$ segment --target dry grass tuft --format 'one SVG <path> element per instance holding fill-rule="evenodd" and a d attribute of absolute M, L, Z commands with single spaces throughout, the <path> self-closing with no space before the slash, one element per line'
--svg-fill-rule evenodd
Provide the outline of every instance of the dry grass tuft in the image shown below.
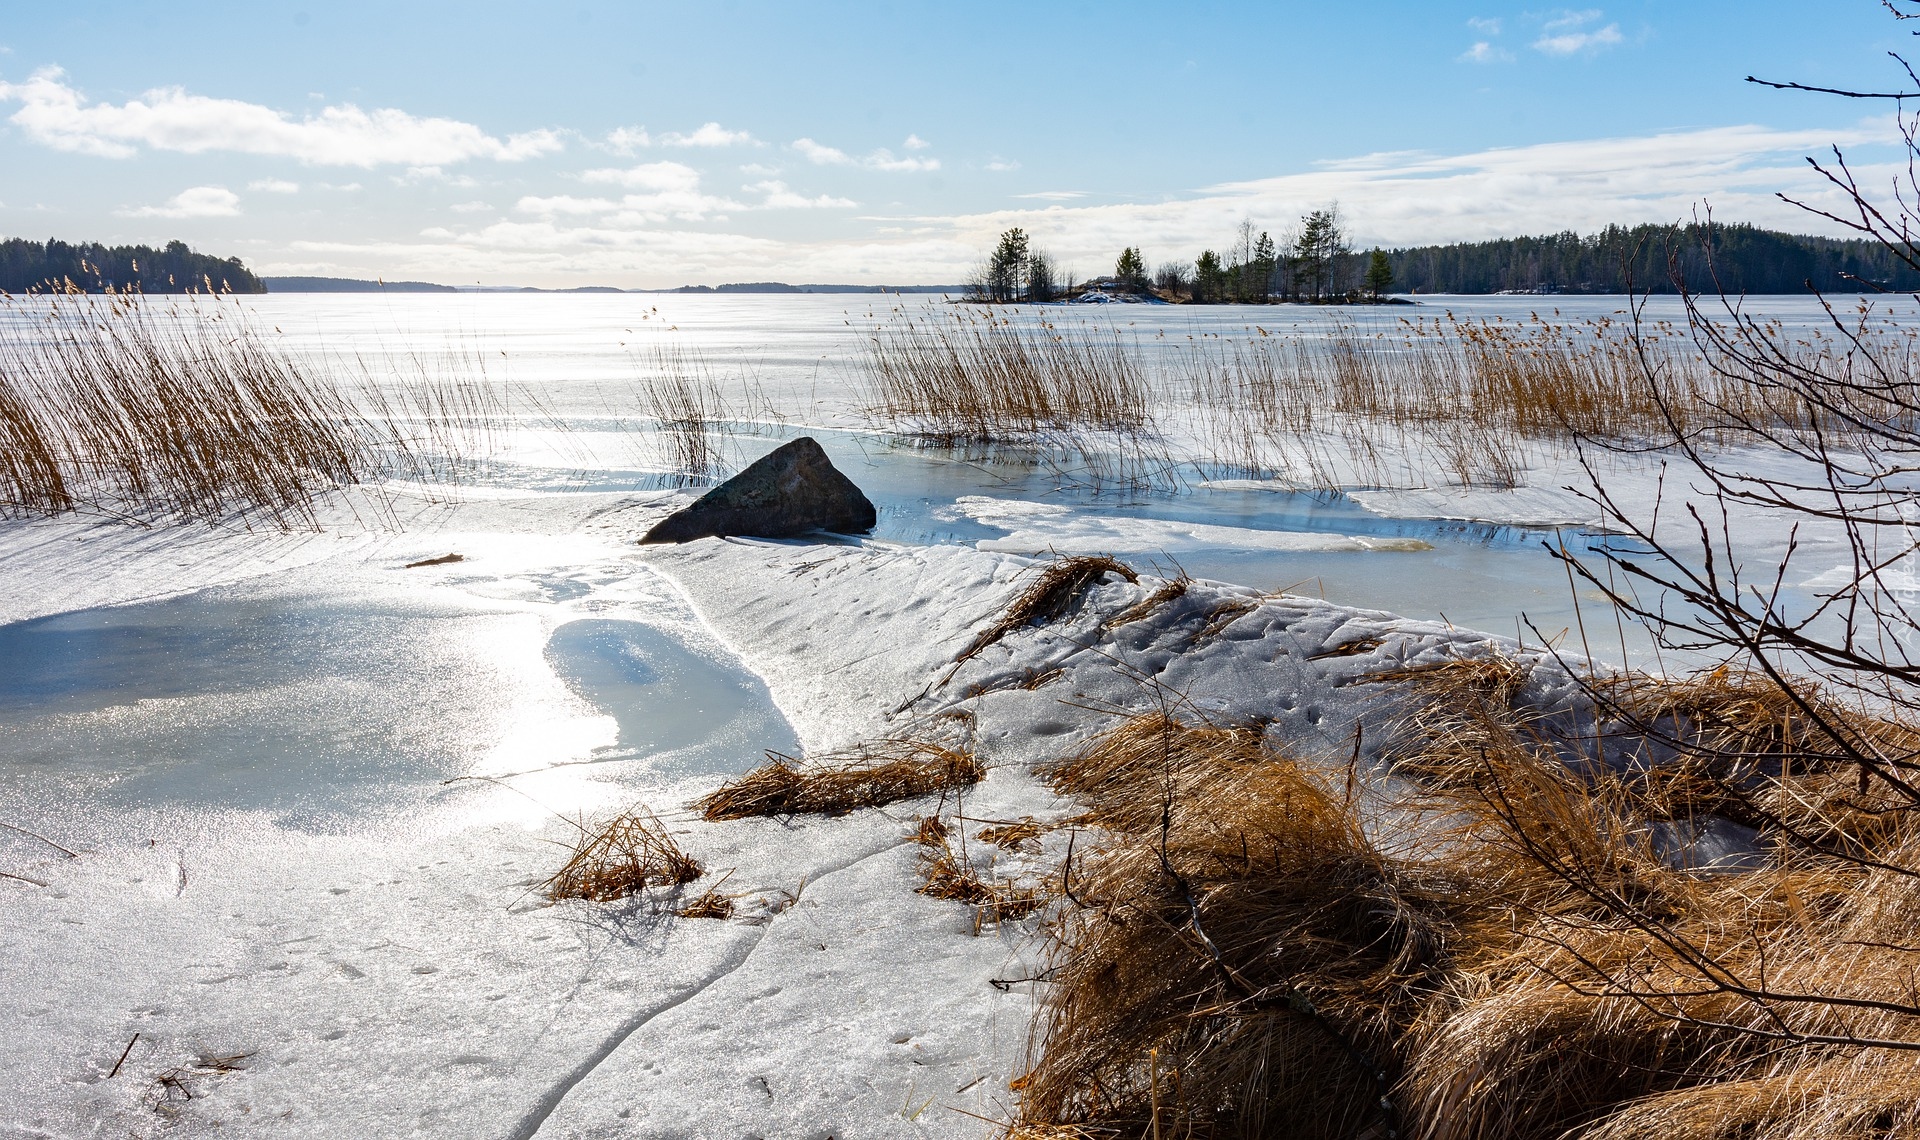
<path fill-rule="evenodd" d="M 674 913 L 678 918 L 730 920 L 736 910 L 733 897 L 719 893 L 715 888 L 710 889 L 679 907 Z"/>
<path fill-rule="evenodd" d="M 1144 619 L 1160 607 L 1185 595 L 1193 579 L 1182 573 L 1166 581 L 1140 601 L 1104 623 L 1103 628 L 1110 629 Z"/>
<path fill-rule="evenodd" d="M 651 810 L 643 809 L 620 816 L 597 828 L 581 827 L 579 840 L 569 861 L 542 886 L 546 896 L 554 900 L 572 898 L 605 903 L 635 895 L 649 887 L 676 887 L 692 882 L 705 873 L 701 863 L 685 852 Z"/>
<path fill-rule="evenodd" d="M 976 925 L 1018 920 L 1046 905 L 1050 897 L 1042 887 L 1013 880 L 983 877 L 964 856 L 955 853 L 944 839 L 936 844 L 927 844 L 921 855 L 920 870 L 924 883 L 916 892 L 930 897 L 969 904 L 976 908 Z"/>
<path fill-rule="evenodd" d="M 1028 625 L 1054 620 L 1065 614 L 1084 593 L 1109 572 L 1131 582 L 1138 582 L 1138 575 L 1131 567 L 1108 556 L 1070 556 L 1057 558 L 1048 563 L 1038 579 L 1015 599 L 1000 618 L 983 630 L 955 659 L 956 664 L 963 663 L 997 642 L 1007 634 Z"/>
<path fill-rule="evenodd" d="M 940 816 L 922 817 L 918 822 L 914 835 L 915 842 L 923 846 L 943 846 L 950 832 L 950 828 Z"/>
<path fill-rule="evenodd" d="M 1765 859 L 1740 874 L 1691 871 L 1662 846 L 1673 830 L 1640 770 L 1603 763 L 1570 767 L 1567 754 L 1641 755 L 1630 741 L 1562 738 L 1565 722 L 1528 711 L 1526 668 L 1495 658 L 1409 674 L 1426 705 L 1405 745 L 1425 759 L 1414 786 L 1373 782 L 1357 801 L 1336 763 L 1320 771 L 1273 752 L 1256 732 L 1143 716 L 1125 721 L 1046 770 L 1058 791 L 1082 797 L 1109 838 L 1062 875 L 1071 908 L 1056 918 L 1057 963 L 1014 1128 L 1071 1127 L 1187 1137 L 1417 1135 L 1432 1140 L 1530 1140 L 1537 1137 L 1809 1140 L 1910 1135 L 1920 1123 L 1920 1005 L 1913 983 L 1920 904 L 1920 819 L 1863 794 L 1849 772 L 1827 772 L 1803 750 L 1819 744 L 1740 677 L 1619 681 L 1618 701 L 1681 716 L 1672 764 L 1705 763 L 1686 741 L 1771 760 L 1742 770 L 1743 796 L 1783 819 L 1794 802 L 1827 827 L 1817 848 L 1769 824 L 1762 832 Z M 1904 727 L 1852 713 L 1853 730 L 1884 743 L 1908 739 Z M 1385 814 L 1384 847 L 1362 823 L 1358 800 Z M 1837 782 L 1850 784 L 1855 811 L 1838 810 Z"/>
<path fill-rule="evenodd" d="M 1014 850 L 1029 846 L 1050 828 L 1028 815 L 1014 822 L 990 826 L 977 833 L 976 838 L 1007 850 Z"/>
<path fill-rule="evenodd" d="M 921 740 L 884 740 L 844 752 L 825 755 L 803 764 L 784 754 L 768 752 L 770 761 L 692 804 L 708 821 L 801 814 L 839 814 L 972 785 L 984 777 L 986 768 L 972 753 Z"/>
<path fill-rule="evenodd" d="M 445 555 L 423 559 L 407 563 L 404 568 L 409 569 L 429 567 L 459 563 L 465 561 L 465 556 L 458 553 L 450 553 Z"/>

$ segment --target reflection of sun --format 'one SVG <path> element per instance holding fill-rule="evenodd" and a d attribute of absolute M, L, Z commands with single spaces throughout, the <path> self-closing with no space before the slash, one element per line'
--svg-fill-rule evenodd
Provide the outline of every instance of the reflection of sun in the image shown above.
<path fill-rule="evenodd" d="M 476 665 L 487 674 L 499 701 L 491 727 L 497 735 L 475 741 L 479 751 L 469 774 L 479 777 L 513 777 L 511 788 L 498 785 L 473 808 L 476 822 L 517 822 L 532 828 L 549 820 L 553 812 L 568 813 L 600 805 L 614 790 L 573 765 L 617 744 L 618 723 L 577 696 L 553 670 L 544 656 L 548 633 L 545 623 L 531 615 L 518 615 L 484 625 L 468 645 Z"/>

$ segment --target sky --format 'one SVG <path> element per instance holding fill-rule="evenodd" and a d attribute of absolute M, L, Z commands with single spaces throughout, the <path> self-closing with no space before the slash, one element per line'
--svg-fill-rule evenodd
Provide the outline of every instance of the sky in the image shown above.
<path fill-rule="evenodd" d="M 1830 203 L 1804 158 L 1840 147 L 1874 188 L 1893 178 L 1901 139 L 1889 105 L 1756 87 L 1748 74 L 1816 85 L 1897 89 L 1913 31 L 1873 0 L 1643 0 L 1573 8 L 1420 0 L 1324 3 L 749 2 L 240 2 L 35 4 L 0 2 L 0 236 L 153 244 L 176 238 L 270 274 L 311 274 L 493 285 L 663 287 L 743 281 L 916 284 L 962 281 L 1001 231 L 1016 224 L 1079 277 L 1108 272 L 1122 246 L 1140 246 L 1151 266 L 1228 246 L 1243 219 L 1280 237 L 1305 211 L 1336 204 L 1357 247 L 1399 246 L 1689 219 L 1695 212 L 1805 232 L 1838 231 L 1775 198 L 1780 191 Z"/>

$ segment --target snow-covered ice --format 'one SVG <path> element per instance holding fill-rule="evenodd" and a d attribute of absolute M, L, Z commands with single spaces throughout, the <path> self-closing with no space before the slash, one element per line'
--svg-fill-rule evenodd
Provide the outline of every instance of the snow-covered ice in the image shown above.
<path fill-rule="evenodd" d="M 0 891 L 0 1135 L 600 1137 L 981 1137 L 1007 1111 L 1038 996 L 1039 918 L 976 930 L 969 908 L 916 895 L 915 802 L 829 819 L 699 821 L 685 805 L 772 750 L 814 752 L 965 719 L 992 771 L 959 805 L 970 821 L 1072 815 L 1028 770 L 1132 710 L 1173 702 L 1193 715 L 1265 724 L 1278 743 L 1312 755 L 1376 749 L 1395 710 L 1374 673 L 1491 651 L 1541 653 L 1470 627 L 1516 630 L 1523 610 L 1550 632 L 1574 623 L 1564 570 L 1538 548 L 1592 522 L 1573 457 L 1537 458 L 1524 487 L 1503 492 L 1438 483 L 1313 495 L 1273 481 L 1216 479 L 1180 495 L 1063 486 L 1047 470 L 915 451 L 862 432 L 850 380 L 821 362 L 847 352 L 845 298 L 748 301 L 561 298 L 420 301 L 408 336 L 368 342 L 399 358 L 421 337 L 457 337 L 476 359 L 506 343 L 509 380 L 539 390 L 550 418 L 526 425 L 481 485 L 352 492 L 327 500 L 318 531 L 284 534 L 68 518 L 0 523 L 0 825 Z M 633 341 L 667 322 L 691 344 L 752 372 L 767 403 L 808 410 L 784 425 L 771 416 L 726 444 L 744 462 L 806 423 L 882 509 L 877 536 L 859 543 L 717 540 L 642 549 L 631 541 L 683 498 L 615 419 Z M 676 919 L 664 905 L 549 904 L 538 892 L 583 820 L 645 804 L 660 815 L 740 910 L 728 921 Z M 1159 584 L 1108 580 L 1063 622 L 1016 631 L 953 672 L 954 655 L 1033 578 L 1036 553 L 1108 552 L 1199 578 L 1184 596 L 1122 626 L 1104 625 Z M 312 351 L 341 320 L 369 320 L 365 301 L 266 299 L 263 311 Z M 1065 839 L 1054 833 L 1037 852 L 970 851 L 1005 874 L 1046 874 Z M 1656 463 L 1618 459 L 1618 486 L 1642 504 L 1662 489 Z M 1107 320 L 1231 322 L 1244 316 L 1112 305 Z M 1733 520 L 1760 559 L 1784 553 L 1787 535 L 1747 516 Z M 1799 536 L 1812 570 L 1845 557 L 1829 535 Z"/>

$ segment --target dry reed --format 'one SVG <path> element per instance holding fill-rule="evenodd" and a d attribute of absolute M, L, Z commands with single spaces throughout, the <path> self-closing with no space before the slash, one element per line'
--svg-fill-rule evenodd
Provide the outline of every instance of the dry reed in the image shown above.
<path fill-rule="evenodd" d="M 803 814 L 838 814 L 970 786 L 984 777 L 986 769 L 972 753 L 925 741 L 897 739 L 873 742 L 851 750 L 823 755 L 805 763 L 776 752 L 768 752 L 769 762 L 726 784 L 691 806 L 709 821 Z"/>
<path fill-rule="evenodd" d="M 1064 615 L 1088 589 L 1110 572 L 1130 582 L 1137 582 L 1138 574 L 1123 563 L 1106 556 L 1067 556 L 1050 561 L 1034 582 L 1010 603 L 1002 615 L 981 632 L 955 659 L 956 666 L 972 658 L 1011 632 L 1029 625 L 1054 620 Z"/>
<path fill-rule="evenodd" d="M 1609 706 L 1571 717 L 1564 707 L 1537 710 L 1524 666 L 1496 658 L 1404 673 L 1419 709 L 1393 746 L 1414 786 L 1372 780 L 1365 790 L 1275 753 L 1258 732 L 1142 716 L 1125 721 L 1044 770 L 1058 791 L 1080 797 L 1109 839 L 1062 872 L 1071 907 L 1056 919 L 1057 966 L 1012 1130 L 1067 1127 L 1192 1137 L 1414 1135 L 1433 1140 L 1528 1140 L 1535 1137 L 1880 1137 L 1912 1134 L 1920 1119 L 1920 1008 L 1912 980 L 1920 903 L 1920 824 L 1820 761 L 1819 741 L 1752 681 L 1720 672 L 1682 681 L 1618 680 Z M 1703 873 L 1670 847 L 1672 804 L 1658 804 L 1644 773 L 1716 757 L 1753 761 L 1722 782 L 1779 818 L 1845 835 L 1845 857 L 1763 830 L 1763 860 L 1742 873 Z M 1913 743 L 1907 727 L 1846 709 L 1850 729 L 1890 747 Z M 1656 754 L 1619 714 L 1630 706 L 1674 726 Z M 1392 815 L 1390 852 L 1370 838 L 1361 803 Z"/>
<path fill-rule="evenodd" d="M 387 478 L 448 475 L 447 461 L 473 445 L 469 428 L 493 413 L 491 388 L 469 384 L 416 384 L 392 391 L 370 384 L 352 387 L 321 375 L 257 334 L 236 305 L 204 298 L 159 308 L 133 295 L 8 300 L 0 318 L 0 510 L 44 515 L 85 508 L 120 516 L 159 513 L 212 522 L 240 513 L 279 527 L 312 524 L 314 496 L 337 487 Z"/>
<path fill-rule="evenodd" d="M 543 884 L 544 893 L 553 900 L 572 898 L 600 902 L 614 901 L 638 894 L 650 887 L 678 887 L 694 881 L 705 872 L 700 862 L 684 851 L 652 811 L 642 808 L 595 827 L 581 826 L 579 838 L 567 863 Z"/>

